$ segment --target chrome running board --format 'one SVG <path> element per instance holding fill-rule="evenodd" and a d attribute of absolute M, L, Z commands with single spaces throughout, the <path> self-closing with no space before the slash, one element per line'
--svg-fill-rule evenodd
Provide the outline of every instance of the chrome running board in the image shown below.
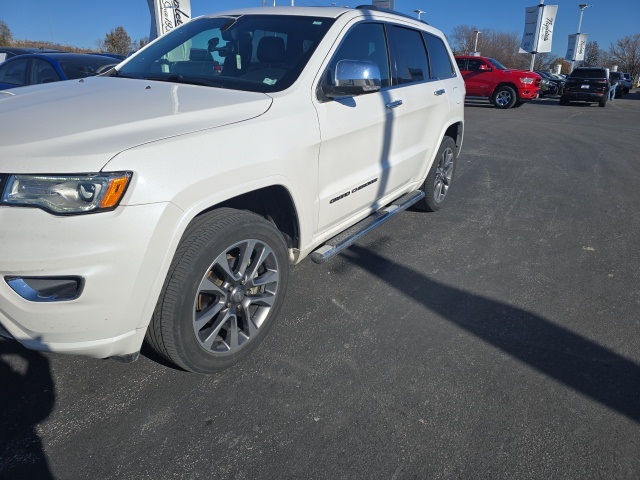
<path fill-rule="evenodd" d="M 405 210 L 426 196 L 423 191 L 414 191 L 406 194 L 396 200 L 391 204 L 375 212 L 366 218 L 329 240 L 323 245 L 309 255 L 313 261 L 319 264 L 324 263 L 341 251 L 347 248 L 375 228 L 381 225 L 398 213 Z"/>

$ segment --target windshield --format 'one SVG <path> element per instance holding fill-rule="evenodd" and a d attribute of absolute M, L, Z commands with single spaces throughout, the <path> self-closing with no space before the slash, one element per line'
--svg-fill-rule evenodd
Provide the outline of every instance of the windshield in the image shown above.
<path fill-rule="evenodd" d="M 72 57 L 70 60 L 64 59 L 58 61 L 67 79 L 77 79 L 98 74 L 104 72 L 118 63 L 116 59 L 108 57 L 95 56 L 95 58 L 89 59 L 76 59 Z"/>
<path fill-rule="evenodd" d="M 133 78 L 184 83 L 259 92 L 272 92 L 284 90 L 296 80 L 320 41 L 332 23 L 333 19 L 317 17 L 274 15 L 248 15 L 239 17 L 198 18 L 169 33 L 132 57 L 113 75 Z"/>
<path fill-rule="evenodd" d="M 503 66 L 500 62 L 495 59 L 491 58 L 488 58 L 488 60 L 496 69 L 501 70 L 507 70 L 507 68 Z"/>

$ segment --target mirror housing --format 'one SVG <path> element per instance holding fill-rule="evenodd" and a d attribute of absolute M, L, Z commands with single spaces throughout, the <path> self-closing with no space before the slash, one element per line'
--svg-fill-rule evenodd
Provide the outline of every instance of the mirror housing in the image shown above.
<path fill-rule="evenodd" d="M 339 60 L 336 66 L 333 81 L 334 85 L 323 85 L 323 93 L 329 98 L 358 95 L 377 92 L 381 89 L 381 76 L 379 68 L 377 64 L 369 61 L 347 60 Z"/>

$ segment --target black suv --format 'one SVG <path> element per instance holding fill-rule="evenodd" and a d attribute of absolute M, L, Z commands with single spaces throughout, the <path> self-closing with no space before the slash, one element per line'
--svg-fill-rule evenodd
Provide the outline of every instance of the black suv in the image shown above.
<path fill-rule="evenodd" d="M 600 107 L 605 107 L 608 96 L 609 84 L 609 80 L 606 68 L 596 67 L 581 67 L 573 70 L 567 79 L 563 93 L 559 101 L 560 105 L 567 105 L 572 101 L 578 101 L 594 103 L 598 103 Z"/>

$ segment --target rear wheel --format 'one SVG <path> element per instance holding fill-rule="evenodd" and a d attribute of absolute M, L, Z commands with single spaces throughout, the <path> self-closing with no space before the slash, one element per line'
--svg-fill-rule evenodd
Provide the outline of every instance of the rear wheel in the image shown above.
<path fill-rule="evenodd" d="M 231 366 L 250 354 L 263 339 L 277 318 L 287 288 L 289 271 L 288 253 L 282 235 L 272 223 L 252 213 L 224 208 L 207 213 L 196 219 L 187 230 L 174 257 L 147 333 L 147 341 L 158 353 L 185 370 L 202 373 L 215 372 Z"/>
<path fill-rule="evenodd" d="M 601 99 L 598 103 L 599 107 L 605 107 L 606 105 L 607 100 L 608 99 L 605 98 Z"/>
<path fill-rule="evenodd" d="M 559 101 L 559 105 L 561 105 L 565 106 L 570 104 L 570 103 L 565 97 L 561 97 Z"/>
<path fill-rule="evenodd" d="M 498 88 L 494 93 L 492 98 L 492 102 L 495 107 L 502 109 L 508 109 L 514 106 L 515 102 L 517 101 L 517 97 L 514 89 L 510 87 L 505 85 Z"/>
<path fill-rule="evenodd" d="M 451 137 L 444 137 L 436 157 L 424 183 L 422 189 L 425 194 L 424 200 L 416 204 L 421 210 L 432 212 L 436 211 L 443 206 L 454 177 L 456 164 L 456 145 L 454 141 Z"/>

